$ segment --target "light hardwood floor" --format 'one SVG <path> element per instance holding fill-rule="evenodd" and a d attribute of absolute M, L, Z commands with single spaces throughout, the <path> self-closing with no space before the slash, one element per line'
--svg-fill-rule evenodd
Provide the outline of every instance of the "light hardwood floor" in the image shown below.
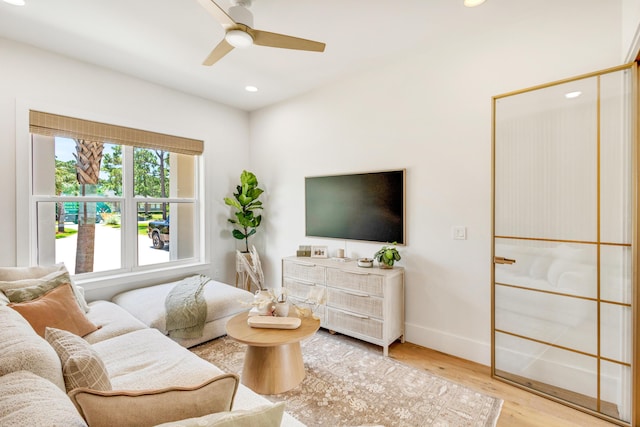
<path fill-rule="evenodd" d="M 504 401 L 497 427 L 530 426 L 559 427 L 584 426 L 595 427 L 603 426 L 610 427 L 616 425 L 518 388 L 492 378 L 490 367 L 482 365 L 409 343 L 402 343 L 396 342 L 390 348 L 390 357 L 419 369 L 424 369 L 439 376 L 500 398 Z"/>

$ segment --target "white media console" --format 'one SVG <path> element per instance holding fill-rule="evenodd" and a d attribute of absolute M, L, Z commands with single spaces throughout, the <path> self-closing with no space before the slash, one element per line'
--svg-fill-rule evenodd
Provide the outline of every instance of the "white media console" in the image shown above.
<path fill-rule="evenodd" d="M 311 287 L 318 286 L 325 288 L 326 303 L 318 307 L 315 312 L 321 319 L 321 327 L 382 346 L 384 355 L 388 356 L 389 345 L 398 339 L 404 340 L 404 269 L 400 267 L 388 269 L 358 267 L 355 260 L 343 261 L 332 259 L 301 257 L 287 257 L 282 260 L 282 285 L 286 290 L 291 302 L 295 304 L 304 300 L 308 297 Z"/>

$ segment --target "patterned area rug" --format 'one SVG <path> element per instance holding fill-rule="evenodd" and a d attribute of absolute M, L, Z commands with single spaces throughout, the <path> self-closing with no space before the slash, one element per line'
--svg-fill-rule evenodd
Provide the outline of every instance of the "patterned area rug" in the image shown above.
<path fill-rule="evenodd" d="M 286 400 L 286 410 L 308 426 L 355 426 L 366 425 L 399 426 L 476 427 L 495 426 L 502 406 L 502 400 L 484 394 L 383 356 L 380 347 L 370 350 L 363 344 L 350 338 L 320 330 L 317 334 L 301 343 L 307 374 L 301 385 L 285 393 L 265 397 L 274 402 Z M 241 375 L 245 346 L 225 336 L 190 349 L 197 355 L 212 362 L 223 370 Z"/>

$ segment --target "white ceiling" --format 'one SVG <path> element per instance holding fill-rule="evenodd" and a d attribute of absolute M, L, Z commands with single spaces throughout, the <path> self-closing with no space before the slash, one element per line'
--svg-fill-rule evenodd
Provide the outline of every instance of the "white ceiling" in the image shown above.
<path fill-rule="evenodd" d="M 542 20 L 551 9 L 576 7 L 585 0 L 489 0 L 477 8 L 467 8 L 458 0 L 253 0 L 254 28 L 325 42 L 325 53 L 298 51 L 254 46 L 241 50 L 237 48 L 211 67 L 201 66 L 202 61 L 223 37 L 224 30 L 196 0 L 26 0 L 26 6 L 18 7 L 0 1 L 0 36 L 22 42 L 244 110 L 251 111 L 294 96 L 346 75 L 375 66 L 429 44 L 442 43 L 451 38 L 468 38 L 472 42 L 475 31 L 490 31 L 505 23 L 538 17 Z M 243 89 L 247 84 L 259 87 L 258 93 L 248 93 Z M 231 0 L 216 0 L 227 10 Z"/>

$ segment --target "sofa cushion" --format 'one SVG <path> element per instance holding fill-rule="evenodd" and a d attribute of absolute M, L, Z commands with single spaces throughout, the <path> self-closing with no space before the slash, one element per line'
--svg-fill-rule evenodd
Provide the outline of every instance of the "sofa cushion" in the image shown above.
<path fill-rule="evenodd" d="M 99 328 L 95 331 L 83 337 L 88 342 L 92 344 L 121 335 L 134 331 L 147 328 L 148 327 L 125 310 L 117 305 L 108 301 L 99 300 L 89 303 L 90 310 L 87 314 L 87 318 Z"/>
<path fill-rule="evenodd" d="M 67 392 L 75 388 L 84 387 L 101 391 L 111 390 L 111 385 L 106 368 L 99 356 L 86 340 L 70 332 L 58 329 L 46 327 L 45 338 L 56 351 L 61 360 L 65 385 Z"/>
<path fill-rule="evenodd" d="M 111 383 L 114 390 L 133 390 L 158 389 L 173 386 L 192 387 L 224 372 L 220 369 L 197 356 L 168 338 L 157 330 L 147 328 L 115 337 L 92 345 L 103 361 L 109 373 Z"/>
<path fill-rule="evenodd" d="M 87 425 L 65 393 L 49 381 L 28 371 L 17 371 L 0 377 L 0 426 L 83 426 Z"/>
<path fill-rule="evenodd" d="M 221 374 L 195 387 L 171 387 L 158 390 L 116 391 L 97 391 L 84 388 L 75 389 L 70 392 L 69 396 L 87 422 L 92 427 L 128 426 L 135 427 L 153 426 L 161 423 L 201 416 L 212 413 L 231 410 L 240 378 L 235 374 Z"/>
<path fill-rule="evenodd" d="M 25 287 L 29 287 L 40 284 L 44 281 L 48 280 L 53 276 L 60 273 L 66 273 L 75 298 L 82 310 L 86 313 L 89 309 L 83 294 L 70 277 L 64 263 L 61 263 L 50 266 L 18 267 L 0 267 L 0 290 L 4 298 L 4 291 L 8 289 L 15 289 Z"/>
<path fill-rule="evenodd" d="M 21 370 L 27 370 L 53 383 L 61 390 L 65 390 L 61 364 L 56 352 L 42 337 L 38 336 L 28 322 L 17 312 L 6 306 L 0 306 L 0 375 L 4 375 Z"/>
<path fill-rule="evenodd" d="M 39 335 L 44 337 L 45 329 L 48 326 L 66 330 L 75 333 L 76 335 L 83 336 L 98 329 L 97 326 L 92 323 L 87 319 L 85 314 L 78 305 L 73 295 L 70 284 L 64 284 L 53 289 L 35 300 L 28 301 L 21 303 L 10 303 L 8 306 L 19 312 L 31 325 Z"/>
<path fill-rule="evenodd" d="M 178 282 L 171 282 L 124 292 L 114 296 L 113 301 L 131 313 L 149 327 L 155 328 L 167 335 L 165 301 L 169 293 Z M 202 294 L 207 304 L 207 313 L 206 322 L 210 322 L 246 311 L 253 300 L 253 294 L 242 289 L 220 282 L 211 280 L 204 286 Z"/>
<path fill-rule="evenodd" d="M 277 427 L 281 426 L 285 404 L 283 401 L 272 405 L 265 405 L 254 408 L 250 410 L 242 410 L 223 412 L 212 414 L 197 418 L 193 418 L 162 424 L 156 427 Z"/>

